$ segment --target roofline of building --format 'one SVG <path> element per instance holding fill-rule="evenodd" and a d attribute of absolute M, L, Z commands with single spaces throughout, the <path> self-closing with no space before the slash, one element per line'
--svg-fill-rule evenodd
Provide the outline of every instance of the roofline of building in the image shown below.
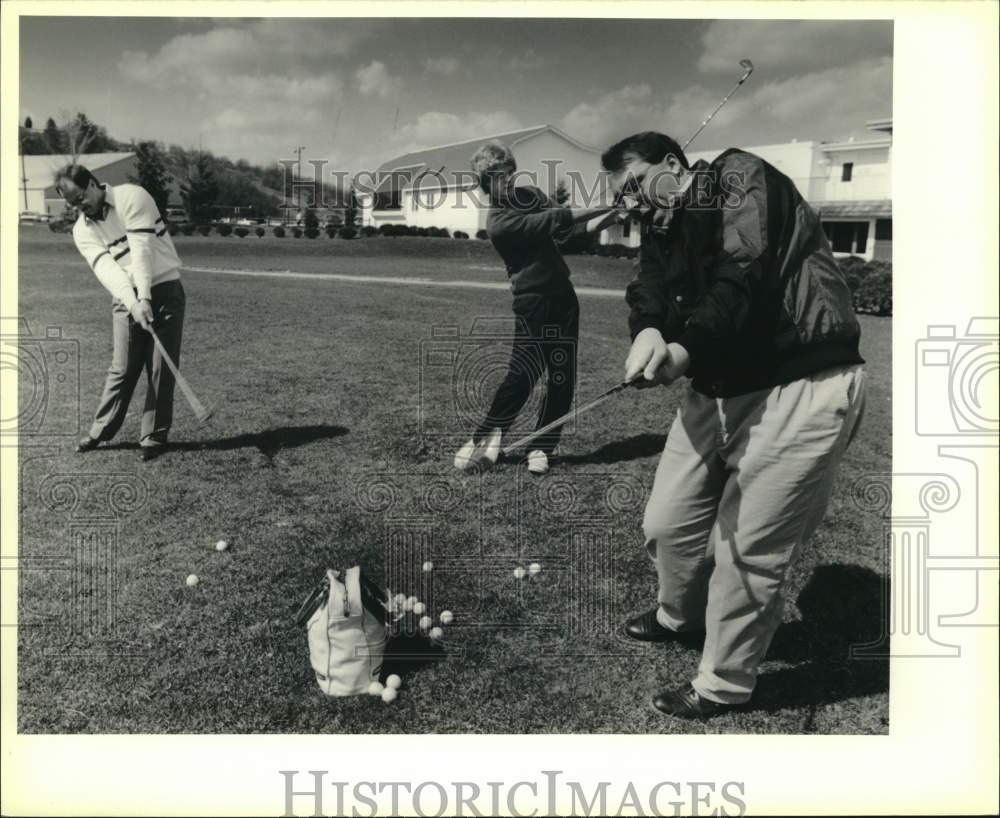
<path fill-rule="evenodd" d="M 835 152 L 849 150 L 870 150 L 891 147 L 892 141 L 889 137 L 884 139 L 855 142 L 848 141 L 831 143 L 820 143 L 820 149 L 825 152 Z"/>
<path fill-rule="evenodd" d="M 583 150 L 597 154 L 602 152 L 598 149 L 580 142 L 550 123 L 539 124 L 514 131 L 506 131 L 491 135 L 486 135 L 466 140 L 421 148 L 400 155 L 397 159 L 402 159 L 410 155 L 424 153 L 478 143 L 482 143 L 512 133 L 524 133 L 518 138 L 511 141 L 511 146 L 515 145 L 542 132 L 550 131 L 565 139 L 575 146 Z M 380 165 L 379 169 L 397 170 L 425 165 L 427 162 L 418 162 L 410 164 L 397 165 L 387 168 L 395 159 L 390 159 Z"/>

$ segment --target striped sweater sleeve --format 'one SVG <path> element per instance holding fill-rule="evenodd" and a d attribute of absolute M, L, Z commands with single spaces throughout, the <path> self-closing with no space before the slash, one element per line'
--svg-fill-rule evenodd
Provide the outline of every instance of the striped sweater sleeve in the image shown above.
<path fill-rule="evenodd" d="M 112 296 L 120 301 L 130 310 L 137 302 L 130 277 L 126 271 L 115 262 L 107 248 L 101 240 L 91 234 L 90 230 L 80 221 L 74 226 L 73 237 L 77 248 L 103 286 L 110 292 Z"/>
<path fill-rule="evenodd" d="M 141 187 L 136 185 L 126 185 L 116 188 L 116 206 L 125 229 L 130 250 L 131 259 L 129 269 L 140 299 L 151 300 L 151 294 L 153 271 L 153 242 L 158 233 L 165 229 L 158 209 L 151 195 Z"/>

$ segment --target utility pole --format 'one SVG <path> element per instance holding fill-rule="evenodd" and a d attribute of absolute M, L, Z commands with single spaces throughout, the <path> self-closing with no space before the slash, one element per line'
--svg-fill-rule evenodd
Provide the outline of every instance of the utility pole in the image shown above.
<path fill-rule="evenodd" d="M 296 166 L 296 175 L 292 178 L 293 190 L 299 191 L 295 184 L 295 180 L 296 176 L 301 178 L 301 157 L 302 153 L 306 148 L 306 146 L 299 146 L 294 150 L 297 154 L 298 158 Z M 296 203 L 301 211 L 301 194 L 297 192 L 296 197 Z"/>

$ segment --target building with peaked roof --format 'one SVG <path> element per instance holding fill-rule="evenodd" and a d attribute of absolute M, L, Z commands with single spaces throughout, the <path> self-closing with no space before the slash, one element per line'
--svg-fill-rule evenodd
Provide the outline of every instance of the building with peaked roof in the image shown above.
<path fill-rule="evenodd" d="M 472 236 L 485 226 L 488 207 L 470 168 L 470 159 L 480 144 L 493 139 L 504 142 L 513 149 L 518 165 L 519 183 L 535 185 L 547 193 L 554 194 L 562 181 L 569 192 L 580 192 L 583 187 L 590 189 L 600 182 L 600 150 L 582 143 L 550 124 L 523 129 L 410 152 L 385 162 L 372 174 L 358 176 L 355 181 L 363 226 L 379 227 L 386 224 L 444 227 L 452 231 L 461 230 Z"/>
<path fill-rule="evenodd" d="M 53 183 L 56 172 L 72 160 L 65 154 L 23 155 L 23 171 L 19 180 L 19 209 L 22 214 L 36 214 L 53 219 L 59 218 L 67 206 Z M 110 152 L 81 155 L 77 161 L 86 167 L 104 184 L 118 185 L 129 182 L 129 176 L 135 176 L 137 171 L 136 155 L 131 152 Z M 179 187 L 171 176 L 169 204 L 180 204 Z"/>
<path fill-rule="evenodd" d="M 23 155 L 23 171 L 19 180 L 19 210 L 23 213 L 33 213 L 56 218 L 62 213 L 65 204 L 53 184 L 54 174 L 70 161 L 71 157 L 63 154 Z M 118 184 L 126 182 L 129 174 L 135 174 L 136 158 L 134 153 L 116 153 L 81 154 L 78 161 L 89 169 L 103 182 Z"/>

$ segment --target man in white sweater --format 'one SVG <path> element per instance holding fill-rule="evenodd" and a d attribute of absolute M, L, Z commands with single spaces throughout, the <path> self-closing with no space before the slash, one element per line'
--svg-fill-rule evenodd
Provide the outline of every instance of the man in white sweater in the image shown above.
<path fill-rule="evenodd" d="M 57 173 L 55 183 L 66 201 L 81 212 L 73 228 L 74 243 L 97 277 L 112 296 L 113 340 L 112 361 L 91 429 L 76 449 L 84 453 L 113 438 L 123 423 L 135 387 L 144 368 L 147 376 L 147 392 L 141 421 L 140 442 L 141 460 L 148 461 L 164 451 L 172 421 L 174 378 L 154 344 L 150 331 L 154 330 L 173 361 L 179 362 L 186 297 L 179 276 L 180 262 L 167 228 L 151 195 L 137 184 L 101 185 L 86 167 L 70 164 Z"/>

